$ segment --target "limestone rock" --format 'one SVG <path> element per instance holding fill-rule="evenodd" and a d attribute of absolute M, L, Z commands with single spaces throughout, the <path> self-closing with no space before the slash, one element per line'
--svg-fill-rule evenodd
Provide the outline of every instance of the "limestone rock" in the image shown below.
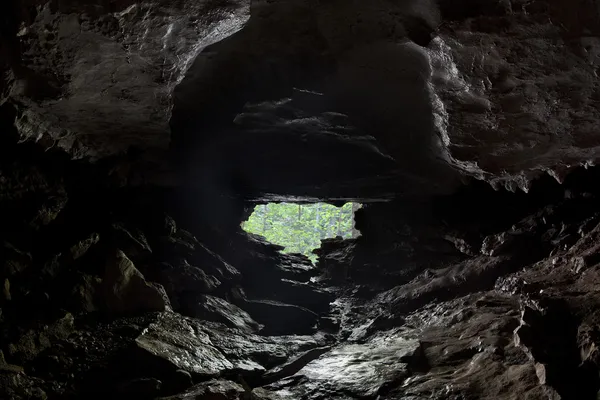
<path fill-rule="evenodd" d="M 12 358 L 22 362 L 30 362 L 42 352 L 50 347 L 58 341 L 66 339 L 74 330 L 74 318 L 72 314 L 68 313 L 61 318 L 48 325 L 43 326 L 38 329 L 30 329 L 22 332 L 17 341 L 8 345 L 8 353 Z"/>
<path fill-rule="evenodd" d="M 77 282 L 73 287 L 71 291 L 71 296 L 72 306 L 77 310 L 89 312 L 95 311 L 102 306 L 101 290 L 102 286 L 102 279 L 87 275 L 81 275 Z"/>
<path fill-rule="evenodd" d="M 22 65 L 14 65 L 15 75 L 8 90 L 11 100 L 19 104 L 27 104 L 15 125 L 23 139 L 30 138 L 42 141 L 48 147 L 63 149 L 76 158 L 87 157 L 98 158 L 125 152 L 130 146 L 160 148 L 167 148 L 169 133 L 168 122 L 172 91 L 198 52 L 207 46 L 232 34 L 241 28 L 248 18 L 249 2 L 242 1 L 230 3 L 196 2 L 173 3 L 160 0 L 147 3 L 118 3 L 107 5 L 77 7 L 66 3 L 59 6 L 41 5 L 31 14 L 24 5 L 16 4 L 10 19 L 17 29 L 7 39 L 11 44 L 18 40 L 23 54 L 18 56 Z M 113 138 L 93 145 L 78 134 L 87 131 L 87 137 Z M 133 134 L 141 122 L 146 125 L 145 134 L 140 136 Z M 128 131 L 118 142 L 113 139 Z"/>
<path fill-rule="evenodd" d="M 141 230 L 128 228 L 121 224 L 113 224 L 113 233 L 115 242 L 120 249 L 130 258 L 137 259 L 142 259 L 152 253 L 152 250 L 144 234 Z"/>
<path fill-rule="evenodd" d="M 247 390 L 239 384 L 231 381 L 221 380 L 215 380 L 217 379 L 199 384 L 190 388 L 183 393 L 171 396 L 159 398 L 162 400 L 183 400 L 202 399 L 243 400 L 247 399 Z"/>
<path fill-rule="evenodd" d="M 146 281 L 144 277 L 135 267 L 132 261 L 120 250 L 116 250 L 115 254 L 107 260 L 104 278 L 102 284 L 102 289 L 106 310 L 111 313 L 116 314 L 125 314 L 155 311 L 164 311 L 170 309 L 170 305 L 165 299 L 164 290 L 155 284 L 151 284 Z"/>
<path fill-rule="evenodd" d="M 218 280 L 226 280 L 239 281 L 240 277 L 240 272 L 238 271 L 217 254 L 209 249 L 190 233 L 184 230 L 180 229 L 173 235 L 160 237 L 159 253 L 158 257 L 170 263 L 175 259 L 186 259 L 193 265 L 201 269 L 207 274 L 215 276 Z"/>
<path fill-rule="evenodd" d="M 40 386 L 44 382 L 33 377 L 29 377 L 24 374 L 16 374 L 10 373 L 6 374 L 0 372 L 0 396 L 7 399 L 22 400 L 48 400 L 48 395 Z"/>
<path fill-rule="evenodd" d="M 69 251 L 71 256 L 74 261 L 85 255 L 90 248 L 96 244 L 97 244 L 100 239 L 99 235 L 97 233 L 93 233 L 93 234 L 70 247 Z"/>
<path fill-rule="evenodd" d="M 8 364 L 5 359 L 3 353 L 0 349 L 0 373 L 23 373 L 24 371 L 23 367 L 22 367 L 15 365 Z"/>
<path fill-rule="evenodd" d="M 175 313 L 160 313 L 152 323 L 136 339 L 136 344 L 147 356 L 161 360 L 171 366 L 173 370 L 181 369 L 203 377 L 215 377 L 221 374 L 237 371 L 247 376 L 254 376 L 262 374 L 269 368 L 283 362 L 292 354 L 318 346 L 324 339 L 305 336 L 291 336 L 265 337 L 226 327 L 222 324 L 197 320 L 180 316 Z"/>
<path fill-rule="evenodd" d="M 47 200 L 43 202 L 35 216 L 34 215 L 32 219 L 29 224 L 36 229 L 39 229 L 44 226 L 48 225 L 57 218 L 58 215 L 63 209 L 66 205 L 68 200 L 64 194 L 62 195 L 50 196 Z"/>
<path fill-rule="evenodd" d="M 410 375 L 406 361 L 407 356 L 411 356 L 421 345 L 416 341 L 390 337 L 389 340 L 361 345 L 357 344 L 351 344 L 335 348 L 310 362 L 292 377 L 265 388 L 283 395 L 291 392 L 294 397 L 306 399 L 316 399 L 323 396 L 333 399 L 341 399 L 351 396 L 356 398 L 376 396 L 383 389 L 385 385 L 403 380 Z M 302 382 L 301 385 L 285 387 L 293 381 Z"/>
<path fill-rule="evenodd" d="M 267 335 L 305 334 L 314 333 L 318 319 L 317 314 L 305 308 L 297 306 L 269 300 L 247 300 L 239 305 L 245 310 L 258 322 L 265 325 L 261 332 Z"/>
<path fill-rule="evenodd" d="M 2 296 L 4 301 L 9 301 L 11 300 L 10 283 L 8 279 L 9 278 L 6 278 L 3 283 L 2 288 Z"/>
<path fill-rule="evenodd" d="M 264 378 L 267 383 L 270 383 L 295 374 L 303 368 L 309 363 L 318 358 L 322 355 L 332 350 L 332 346 L 325 346 L 327 347 L 322 347 L 311 349 L 291 359 L 286 363 L 268 371 L 265 375 Z"/>
<path fill-rule="evenodd" d="M 177 263 L 170 264 L 164 262 L 159 264 L 154 271 L 150 271 L 152 278 L 163 285 L 165 289 L 174 303 L 180 306 L 185 305 L 188 301 L 188 297 L 194 298 L 199 293 L 209 293 L 213 292 L 221 285 L 221 281 L 212 275 L 208 275 L 201 269 L 191 265 L 184 258 Z"/>
<path fill-rule="evenodd" d="M 3 254 L 4 262 L 4 274 L 9 277 L 13 275 L 17 274 L 25 270 L 30 264 L 32 260 L 31 254 L 22 251 L 16 248 L 12 244 L 5 242 L 0 250 Z"/>
<path fill-rule="evenodd" d="M 181 311 L 186 315 L 210 321 L 219 322 L 224 324 L 229 327 L 239 329 L 248 332 L 256 332 L 262 327 L 257 322 L 253 320 L 247 312 L 221 298 L 209 295 L 202 295 L 192 300 Z"/>
<path fill-rule="evenodd" d="M 310 310 L 318 314 L 325 313 L 329 310 L 331 302 L 335 301 L 335 294 L 329 291 L 317 288 L 313 285 L 305 283 L 282 279 L 274 288 L 272 296 L 273 300 L 278 300 L 284 303 L 296 305 Z"/>

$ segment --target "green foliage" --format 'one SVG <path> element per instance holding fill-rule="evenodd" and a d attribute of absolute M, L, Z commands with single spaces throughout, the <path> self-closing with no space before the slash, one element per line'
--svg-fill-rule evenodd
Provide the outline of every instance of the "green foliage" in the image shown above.
<path fill-rule="evenodd" d="M 353 237 L 353 213 L 357 206 L 347 202 L 343 207 L 336 207 L 332 205 L 321 203 L 305 205 L 286 203 L 272 203 L 256 206 L 251 216 L 242 226 L 245 231 L 263 236 L 271 242 L 285 247 L 284 253 L 300 253 L 306 255 L 315 263 L 317 256 L 311 253 L 313 249 L 319 248 L 321 239 L 337 237 L 349 238 Z"/>

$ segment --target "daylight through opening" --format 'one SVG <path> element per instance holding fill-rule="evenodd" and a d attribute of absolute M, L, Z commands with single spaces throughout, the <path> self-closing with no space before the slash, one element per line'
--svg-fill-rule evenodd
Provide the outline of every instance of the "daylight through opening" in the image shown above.
<path fill-rule="evenodd" d="M 361 235 L 354 227 L 354 213 L 361 205 L 357 203 L 347 203 L 341 207 L 325 203 L 305 204 L 283 203 L 270 203 L 256 206 L 248 220 L 242 223 L 242 228 L 247 232 L 264 236 L 269 242 L 286 247 L 282 252 L 289 253 L 298 253 L 303 254 L 310 258 L 313 263 L 317 261 L 317 256 L 311 252 L 320 247 L 322 239 L 340 237 L 347 239 Z"/>

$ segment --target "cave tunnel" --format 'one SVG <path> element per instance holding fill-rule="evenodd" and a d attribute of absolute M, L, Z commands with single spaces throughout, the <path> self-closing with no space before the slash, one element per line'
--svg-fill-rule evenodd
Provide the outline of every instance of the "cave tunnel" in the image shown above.
<path fill-rule="evenodd" d="M 0 399 L 246 400 L 597 399 L 599 391 L 600 301 L 600 199 L 598 157 L 600 21 L 597 1 L 537 0 L 376 0 L 357 2 L 336 0 L 72 1 L 13 0 L 0 6 Z"/>

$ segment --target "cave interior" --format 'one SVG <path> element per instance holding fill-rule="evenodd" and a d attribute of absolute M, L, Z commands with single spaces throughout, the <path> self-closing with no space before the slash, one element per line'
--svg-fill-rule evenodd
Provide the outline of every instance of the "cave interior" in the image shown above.
<path fill-rule="evenodd" d="M 94 399 L 235 400 L 360 400 L 597 399 L 600 391 L 600 171 L 595 165 L 600 157 L 600 0 L 200 0 L 15 0 L 0 5 L 0 398 L 14 400 Z M 314 265 L 306 255 L 282 252 L 283 247 L 242 229 L 257 204 L 356 204 L 352 237 L 322 239 Z"/>

